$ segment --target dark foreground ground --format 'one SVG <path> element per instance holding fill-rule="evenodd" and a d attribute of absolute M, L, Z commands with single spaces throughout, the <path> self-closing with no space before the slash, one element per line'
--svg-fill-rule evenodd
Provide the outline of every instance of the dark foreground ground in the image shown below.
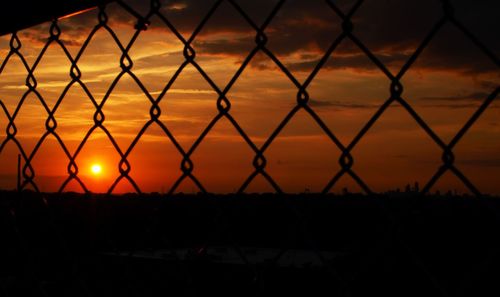
<path fill-rule="evenodd" d="M 332 196 L 310 195 L 273 195 L 217 196 L 183 195 L 168 197 L 153 195 L 106 196 L 69 194 L 45 194 L 0 192 L 0 296 L 274 296 L 500 296 L 500 199 L 491 197 L 419 196 L 410 194 L 370 197 L 358 195 Z"/>

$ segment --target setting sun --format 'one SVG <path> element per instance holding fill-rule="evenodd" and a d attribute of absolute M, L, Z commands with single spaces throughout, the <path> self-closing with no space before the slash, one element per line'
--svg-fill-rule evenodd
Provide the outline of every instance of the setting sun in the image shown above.
<path fill-rule="evenodd" d="M 99 164 L 93 164 L 91 167 L 91 171 L 94 175 L 98 175 L 101 174 L 102 170 L 102 166 Z"/>

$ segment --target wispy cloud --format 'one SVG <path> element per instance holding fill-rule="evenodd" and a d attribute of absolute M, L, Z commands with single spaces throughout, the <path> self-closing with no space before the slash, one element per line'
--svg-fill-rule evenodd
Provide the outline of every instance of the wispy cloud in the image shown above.
<path fill-rule="evenodd" d="M 338 101 L 334 100 L 330 101 L 314 99 L 310 99 L 309 101 L 309 105 L 313 107 L 327 107 L 345 109 L 373 109 L 378 108 L 381 106 L 380 105 L 365 103 L 365 104 L 346 101 L 347 102 Z"/>
<path fill-rule="evenodd" d="M 465 101 L 484 101 L 490 94 L 486 92 L 480 91 L 476 92 L 459 94 L 451 96 L 431 96 L 421 97 L 420 100 L 427 101 L 448 101 L 452 102 Z"/>

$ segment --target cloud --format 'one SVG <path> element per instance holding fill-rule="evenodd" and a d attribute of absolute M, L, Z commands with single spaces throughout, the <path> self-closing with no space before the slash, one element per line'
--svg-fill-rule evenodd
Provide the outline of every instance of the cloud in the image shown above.
<path fill-rule="evenodd" d="M 423 107 L 432 108 L 438 108 L 457 109 L 464 109 L 475 108 L 479 108 L 480 105 L 479 104 L 469 103 L 463 103 L 461 104 L 427 104 L 423 105 Z M 491 105 L 487 108 L 490 109 L 495 109 L 500 108 L 500 106 L 492 105 Z"/>
<path fill-rule="evenodd" d="M 366 1 L 354 15 L 352 19 L 354 27 L 353 33 L 385 64 L 396 70 L 405 63 L 436 22 L 443 14 L 440 2 L 432 0 L 413 0 L 409 1 L 387 0 L 382 3 L 378 1 Z M 322 1 L 291 1 L 285 3 L 265 31 L 268 38 L 267 47 L 274 53 L 293 71 L 311 71 L 326 49 L 341 33 L 342 20 Z M 448 23 L 436 36 L 422 54 L 413 67 L 435 70 L 452 70 L 471 75 L 485 72 L 498 74 L 498 68 L 457 29 Z M 256 32 L 234 8 L 228 1 L 224 1 L 217 9 L 194 41 L 193 45 L 199 54 L 225 56 L 245 56 L 255 45 L 254 39 Z M 495 15 L 500 9 L 500 2 L 493 0 L 472 1 L 456 0 L 451 2 L 456 9 L 456 18 L 490 48 L 492 53 L 500 56 L 500 40 L 491 29 L 500 27 L 500 19 Z M 161 12 L 187 39 L 213 5 L 214 1 L 177 0 L 162 2 Z M 97 23 L 97 11 L 91 11 L 77 16 L 61 20 L 60 25 L 63 32 L 62 38 L 68 46 L 80 46 L 89 32 Z M 349 68 L 372 70 L 377 68 L 352 42 L 346 40 L 339 46 L 324 68 Z M 266 0 L 240 0 L 236 1 L 257 24 L 261 24 L 277 2 Z M 138 19 L 114 2 L 108 6 L 109 23 L 112 28 L 128 27 L 132 30 Z M 22 31 L 24 36 L 33 42 L 45 43 L 47 39 L 49 24 Z M 149 9 L 149 1 L 129 0 L 126 3 L 141 15 L 145 15 Z M 157 18 L 147 30 L 169 30 Z M 353 1 L 335 1 L 346 12 Z M 129 40 L 122 40 L 125 44 Z M 497 86 L 499 82 L 492 82 Z M 261 65 L 260 69 L 267 68 Z"/>
<path fill-rule="evenodd" d="M 483 168 L 489 168 L 491 167 L 496 168 L 500 168 L 500 159 L 496 158 L 488 158 L 490 159 L 478 158 L 473 159 L 471 158 L 467 159 L 463 159 L 461 158 L 456 161 L 459 165 L 466 165 L 475 166 Z"/>
<path fill-rule="evenodd" d="M 238 56 L 242 54 L 247 54 L 255 46 L 252 42 L 252 38 L 236 38 L 231 40 L 224 39 L 218 40 L 204 40 L 196 42 L 196 46 L 205 56 L 206 54 L 213 55 Z"/>
<path fill-rule="evenodd" d="M 429 101 L 448 101 L 452 102 L 463 101 L 476 101 L 481 102 L 485 100 L 490 94 L 486 92 L 482 92 L 481 91 L 477 92 L 474 92 L 470 93 L 460 94 L 453 96 L 437 96 L 421 97 L 420 100 Z"/>
<path fill-rule="evenodd" d="M 336 101 L 337 100 L 330 101 L 314 99 L 311 98 L 309 101 L 309 105 L 312 107 L 328 107 L 344 109 L 375 109 L 380 107 L 380 105 L 374 104 L 367 104 L 355 103 Z"/>
<path fill-rule="evenodd" d="M 353 17 L 355 35 L 386 65 L 402 66 L 443 14 L 440 4 L 436 1 L 406 1 L 388 0 L 382 5 L 376 1 L 367 1 Z M 267 47 L 281 59 L 294 55 L 298 55 L 294 62 L 284 64 L 294 70 L 311 71 L 323 53 L 341 32 L 341 20 L 322 2 L 297 1 L 284 6 L 266 30 L 268 41 Z M 448 23 L 435 37 L 413 67 L 438 70 L 446 70 L 450 69 L 470 74 L 481 72 L 494 72 L 499 69 L 457 29 Z M 253 41 L 254 32 L 228 4 L 219 8 L 219 14 L 208 22 L 201 34 L 215 35 L 219 32 L 234 33 L 231 39 L 217 38 L 195 42 L 196 48 L 201 53 L 224 55 L 233 55 L 244 52 L 256 45 Z M 500 40 L 490 33 L 490 28 L 500 27 L 500 19 L 493 16 L 493 11 L 500 9 L 500 4 L 496 1 L 483 1 L 479 3 L 461 0 L 452 2 L 457 9 L 457 17 L 490 48 L 493 53 L 500 54 Z M 375 65 L 351 42 L 347 40 L 334 52 L 332 60 L 324 67 L 375 69 Z M 203 12 L 209 9 L 210 3 L 193 6 L 192 1 L 184 1 L 185 9 L 167 14 L 182 32 L 192 30 L 203 16 Z M 255 8 L 245 6 L 250 16 L 260 14 Z M 238 1 L 243 5 L 247 1 Z"/>
<path fill-rule="evenodd" d="M 439 101 L 442 103 L 430 104 L 420 104 L 420 106 L 428 108 L 464 109 L 478 108 L 485 97 L 478 97 L 477 99 L 473 95 L 475 94 L 469 94 L 470 96 L 466 95 L 459 97 L 431 97 L 421 98 L 422 100 L 429 101 Z M 342 101 L 332 100 L 332 101 L 313 99 L 308 100 L 311 107 L 325 108 L 346 109 L 377 109 L 382 106 L 379 104 L 374 104 L 354 103 L 351 101 Z M 494 109 L 500 108 L 498 105 L 491 105 L 487 108 Z M 389 108 L 398 107 L 402 107 L 398 104 L 391 104 Z M 477 92 L 477 94 L 488 96 L 485 93 Z"/>
<path fill-rule="evenodd" d="M 432 108 L 447 108 L 451 109 L 474 108 L 478 108 L 490 95 L 490 93 L 481 91 L 476 92 L 464 93 L 451 96 L 434 96 L 424 97 L 418 98 L 424 102 L 433 102 L 435 103 L 428 103 L 424 104 L 421 106 Z M 495 109 L 500 108 L 500 105 L 492 104 L 487 108 L 491 109 Z"/>

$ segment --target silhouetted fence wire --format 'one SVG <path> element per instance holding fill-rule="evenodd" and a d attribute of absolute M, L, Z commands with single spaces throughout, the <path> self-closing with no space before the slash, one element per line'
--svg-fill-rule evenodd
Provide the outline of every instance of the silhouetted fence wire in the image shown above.
<path fill-rule="evenodd" d="M 243 193 L 258 175 L 263 176 L 278 194 L 284 191 L 266 169 L 266 151 L 299 110 L 306 111 L 341 152 L 340 169 L 323 188 L 322 193 L 328 193 L 344 175 L 349 175 L 367 195 L 374 192 L 353 169 L 354 158 L 351 153 L 360 141 L 393 103 L 397 103 L 404 108 L 420 127 L 442 150 L 442 164 L 422 188 L 421 193 L 427 193 L 448 170 L 459 178 L 472 193 L 479 196 L 481 192 L 455 164 L 455 156 L 453 150 L 498 95 L 500 87 L 496 88 L 483 102 L 477 110 L 449 142 L 445 142 L 419 115 L 404 97 L 402 79 L 424 50 L 432 41 L 445 24 L 452 24 L 500 69 L 500 59 L 455 17 L 454 9 L 450 1 L 442 0 L 442 15 L 399 71 L 394 74 L 356 35 L 356 25 L 352 20 L 364 1 L 358 0 L 349 11 L 342 11 L 333 0 L 325 2 L 342 21 L 342 32 L 332 40 L 330 46 L 302 84 L 267 46 L 266 29 L 286 1 L 279 1 L 261 24 L 256 23 L 236 1 L 227 1 L 255 31 L 255 45 L 226 85 L 217 85 L 196 60 L 196 50 L 193 43 L 207 22 L 217 10 L 223 1 L 216 1 L 190 35 L 185 37 L 160 10 L 162 3 L 158 0 L 152 0 L 148 12 L 143 16 L 124 1 L 115 1 L 135 19 L 135 32 L 128 42 L 122 42 L 108 24 L 107 6 L 100 6 L 95 25 L 76 55 L 72 56 L 60 38 L 61 30 L 57 20 L 53 20 L 49 29 L 47 42 L 32 65 L 28 63 L 21 50 L 21 42 L 16 32 L 12 33 L 9 53 L 0 67 L 0 75 L 13 56 L 18 56 L 27 72 L 26 83 L 28 89 L 21 97 L 14 112 L 10 113 L 1 98 L 0 104 L 7 118 L 6 139 L 0 144 L 0 154 L 8 142 L 14 142 L 21 154 L 23 163 L 21 190 L 31 185 L 38 192 L 39 188 L 35 180 L 36 170 L 31 162 L 48 136 L 54 136 L 68 159 L 67 177 L 58 190 L 63 192 L 70 181 L 77 181 L 85 193 L 89 191 L 79 175 L 79 168 L 75 160 L 94 131 L 99 130 L 105 133 L 120 157 L 118 167 L 119 175 L 107 191 L 112 192 L 120 181 L 127 180 L 139 194 L 142 190 L 130 175 L 131 167 L 128 158 L 147 129 L 154 124 L 160 127 L 182 157 L 180 167 L 181 175 L 167 192 L 174 193 L 185 179 L 191 179 L 201 193 L 208 193 L 201 181 L 193 174 L 194 164 L 191 157 L 218 121 L 225 118 L 231 123 L 255 155 L 252 163 L 254 170 L 239 187 L 237 193 Z M 369 120 L 349 143 L 343 143 L 326 124 L 311 105 L 308 89 L 316 76 L 341 43 L 347 39 L 351 40 L 386 77 L 390 95 Z M 251 61 L 260 52 L 269 57 L 294 85 L 297 91 L 296 104 L 261 145 L 257 145 L 248 135 L 231 113 L 231 101 L 227 95 Z M 161 110 L 160 103 L 179 76 L 188 65 L 193 66 L 217 94 L 216 107 L 218 112 L 190 147 L 183 147 L 165 123 L 160 120 Z M 152 17 L 157 17 L 182 43 L 184 60 L 160 93 L 156 96 L 149 92 L 133 70 L 134 62 L 129 55 L 129 51 L 143 31 L 147 29 Z M 106 126 L 103 108 L 120 79 L 126 75 L 133 79 L 150 102 L 149 119 L 126 149 L 121 149 L 117 142 Z M 120 65 L 121 71 L 112 82 L 102 100 L 98 102 L 81 78 L 82 73 L 77 64 L 97 31 L 107 31 L 121 52 Z M 57 130 L 58 123 L 55 114 L 72 85 L 80 85 L 94 107 L 93 125 L 74 151 L 70 151 Z M 68 73 L 71 79 L 51 109 L 39 90 L 35 71 L 49 46 L 60 46 L 71 65 Z M 16 119 L 28 95 L 36 95 L 46 112 L 45 131 L 31 152 L 27 151 L 17 136 Z"/>
<path fill-rule="evenodd" d="M 0 153 L 10 141 L 16 145 L 23 161 L 21 190 L 30 186 L 39 192 L 39 187 L 35 181 L 36 169 L 31 163 L 48 137 L 53 135 L 68 159 L 67 177 L 58 191 L 63 192 L 70 181 L 77 181 L 84 191 L 89 190 L 80 177 L 76 159 L 95 130 L 103 131 L 121 158 L 118 165 L 119 175 L 109 189 L 109 194 L 125 178 L 139 194 L 142 190 L 130 175 L 131 167 L 128 158 L 149 127 L 153 125 L 160 127 L 182 158 L 180 169 L 181 175 L 169 190 L 172 195 L 185 179 L 191 179 L 202 193 L 208 194 L 202 182 L 192 173 L 195 165 L 191 157 L 215 125 L 224 117 L 231 123 L 254 154 L 253 171 L 240 186 L 236 193 L 243 193 L 258 175 L 263 176 L 278 194 L 284 191 L 266 169 L 266 151 L 300 110 L 309 114 L 335 146 L 342 152 L 339 161 L 340 169 L 324 187 L 323 193 L 328 193 L 342 177 L 348 175 L 369 195 L 374 192 L 352 168 L 355 160 L 351 153 L 391 104 L 398 103 L 442 150 L 442 163 L 420 192 L 427 193 L 448 170 L 456 175 L 470 191 L 479 196 L 481 192 L 455 165 L 455 158 L 453 150 L 498 95 L 500 87 L 495 88 L 449 143 L 440 138 L 403 97 L 403 77 L 445 24 L 452 24 L 500 69 L 499 59 L 456 18 L 450 1 L 441 1 L 443 6 L 442 15 L 398 72 L 394 73 L 355 35 L 356 24 L 351 21 L 364 1 L 357 1 L 349 11 L 343 11 L 332 1 L 325 1 L 335 14 L 342 19 L 342 32 L 331 40 L 331 44 L 306 79 L 301 83 L 267 45 L 266 30 L 286 1 L 279 1 L 260 25 L 256 23 L 236 1 L 227 1 L 255 31 L 255 45 L 226 85 L 218 85 L 196 61 L 196 49 L 192 44 L 223 1 L 216 1 L 189 37 L 184 35 L 160 11 L 162 3 L 157 0 L 151 0 L 149 11 L 144 16 L 122 1 L 115 1 L 135 19 L 135 32 L 127 43 L 123 43 L 108 23 L 108 12 L 106 6 L 99 7 L 95 25 L 76 54 L 72 55 L 60 38 L 62 31 L 57 20 L 53 20 L 49 29 L 47 41 L 31 66 L 21 51 L 21 42 L 16 32 L 12 33 L 9 52 L 0 67 L 0 75 L 13 56 L 18 56 L 27 73 L 26 84 L 28 89 L 21 97 L 14 112 L 10 113 L 2 98 L 0 104 L 7 118 L 6 139 L 0 144 Z M 143 201 L 128 198 L 83 200 L 45 197 L 41 206 L 40 196 L 27 193 L 23 204 L 14 195 L 5 215 L 10 223 L 17 228 L 19 219 L 28 221 L 35 230 L 23 238 L 17 240 L 29 247 L 23 240 L 37 238 L 39 231 L 66 229 L 66 234 L 55 234 L 58 239 L 72 239 L 75 246 L 89 242 L 87 237 L 75 239 L 76 230 L 88 232 L 93 244 L 110 245 L 100 249 L 115 251 L 114 256 L 134 256 L 150 248 L 164 248 L 180 267 L 176 276 L 192 288 L 205 280 L 216 279 L 211 275 L 200 273 L 198 259 L 203 259 L 220 240 L 226 248 L 233 249 L 248 275 L 249 285 L 256 293 L 244 292 L 250 296 L 265 292 L 272 284 L 264 282 L 272 270 L 286 253 L 293 250 L 296 238 L 289 239 L 288 246 L 280 247 L 273 251 L 273 259 L 262 268 L 250 260 L 250 253 L 241 243 L 270 245 L 270 241 L 260 242 L 242 231 L 253 231 L 256 238 L 264 233 L 270 237 L 288 232 L 305 242 L 298 248 L 304 248 L 319 260 L 321 266 L 327 270 L 324 287 L 335 287 L 340 296 L 348 296 L 354 285 L 345 277 L 345 270 L 352 266 L 351 262 L 344 266 L 328 258 L 329 252 L 345 242 L 332 235 L 332 229 L 338 234 L 343 229 L 354 230 L 351 240 L 361 245 L 350 250 L 356 256 L 384 257 L 385 249 L 394 243 L 412 263 L 407 270 L 413 269 L 429 280 L 431 288 L 442 296 L 448 296 L 452 287 L 443 285 L 442 276 L 439 280 L 420 246 L 427 235 L 411 231 L 413 221 L 408 218 L 404 228 L 382 202 L 369 199 L 358 205 L 355 197 L 328 201 L 330 207 L 325 207 L 325 201 L 287 197 L 285 202 L 266 198 L 246 199 L 244 212 L 237 197 L 233 196 L 213 204 L 212 200 L 195 197 L 184 197 L 178 200 L 155 200 L 138 207 Z M 321 69 L 343 41 L 350 39 L 387 78 L 387 85 L 390 95 L 350 142 L 343 143 L 316 112 L 310 101 L 308 89 Z M 257 145 L 231 114 L 231 101 L 227 95 L 246 68 L 258 53 L 263 53 L 283 72 L 296 88 L 296 103 L 262 145 Z M 159 118 L 162 112 L 160 104 L 184 69 L 192 65 L 217 94 L 216 107 L 218 112 L 190 147 L 183 147 L 167 125 Z M 184 60 L 158 95 L 153 95 L 134 72 L 134 62 L 128 53 L 138 38 L 148 27 L 152 17 L 158 17 L 184 46 L 183 53 Z M 106 126 L 104 107 L 119 81 L 126 75 L 133 79 L 150 102 L 149 119 L 126 149 L 122 149 Z M 82 72 L 77 65 L 92 39 L 100 31 L 107 31 L 121 52 L 120 71 L 99 102 L 82 80 Z M 94 107 L 93 124 L 75 150 L 70 150 L 58 132 L 57 110 L 73 85 L 80 85 Z M 59 46 L 70 63 L 69 74 L 70 80 L 51 109 L 40 92 L 35 73 L 49 46 Z M 45 131 L 30 153 L 17 136 L 16 119 L 28 95 L 35 95 L 46 112 Z M 426 229 L 439 235 L 440 230 L 435 231 L 436 225 L 458 211 L 446 209 L 443 216 L 433 216 L 432 211 L 421 208 L 428 218 Z M 492 231 L 499 223 L 476 209 L 473 223 Z M 74 272 L 78 270 L 65 244 L 41 235 L 42 239 L 66 251 Z M 355 238 L 360 234 L 368 238 L 370 233 L 377 234 L 380 243 L 369 246 L 362 245 L 365 241 Z M 68 211 L 72 203 L 79 203 L 80 211 L 85 212 L 86 207 L 95 213 L 78 217 Z M 84 295 L 105 294 L 99 290 L 88 291 L 85 282 L 78 282 L 75 291 Z M 465 200 L 454 206 L 462 210 L 467 219 L 472 203 Z M 43 229 L 35 218 L 48 215 L 50 228 Z M 356 220 L 348 227 L 342 225 L 351 214 L 357 215 L 359 226 L 354 228 Z M 89 231 L 89 222 L 93 219 L 103 226 L 102 230 Z M 32 277 L 44 296 L 45 288 L 34 272 Z M 179 221 L 192 218 L 192 225 L 178 227 Z M 376 222 L 383 221 L 383 232 L 377 233 Z M 115 273 L 133 273 L 133 269 L 121 271 L 115 264 Z M 69 279 L 85 279 L 80 274 L 73 272 Z M 181 235 L 163 232 L 178 228 Z M 102 267 L 97 258 L 89 266 Z M 51 220 L 55 217 L 66 223 L 59 225 Z M 422 221 L 418 212 L 410 211 L 411 215 Z M 496 245 L 492 245 L 491 257 L 497 254 Z M 404 240 L 401 229 L 412 235 Z M 30 210 L 30 199 L 39 203 Z M 276 227 L 277 217 L 283 219 L 282 225 Z M 137 250 L 127 249 L 127 245 L 137 245 Z M 482 240 L 489 244 L 492 239 L 485 236 Z M 183 255 L 180 247 L 185 248 L 190 254 Z M 473 279 L 468 282 L 473 285 L 482 283 Z M 454 223 L 467 221 L 460 216 Z M 406 218 L 405 210 L 396 213 Z M 266 220 L 261 220 L 264 212 L 268 211 Z M 61 256 L 50 258 L 65 262 Z M 78 219 L 85 221 L 78 229 Z M 137 221 L 130 222 L 129 217 L 137 217 Z M 475 242 L 468 244 L 481 250 Z M 37 265 L 29 262 L 26 269 Z M 356 248 L 364 251 L 356 255 Z M 290 279 L 281 275 L 286 283 Z M 347 211 L 354 205 L 355 211 Z M 458 226 L 455 231 L 461 237 Z M 330 248 L 331 241 L 337 246 Z M 81 270 L 94 271 L 86 267 Z M 96 215 L 98 209 L 103 212 Z"/>

